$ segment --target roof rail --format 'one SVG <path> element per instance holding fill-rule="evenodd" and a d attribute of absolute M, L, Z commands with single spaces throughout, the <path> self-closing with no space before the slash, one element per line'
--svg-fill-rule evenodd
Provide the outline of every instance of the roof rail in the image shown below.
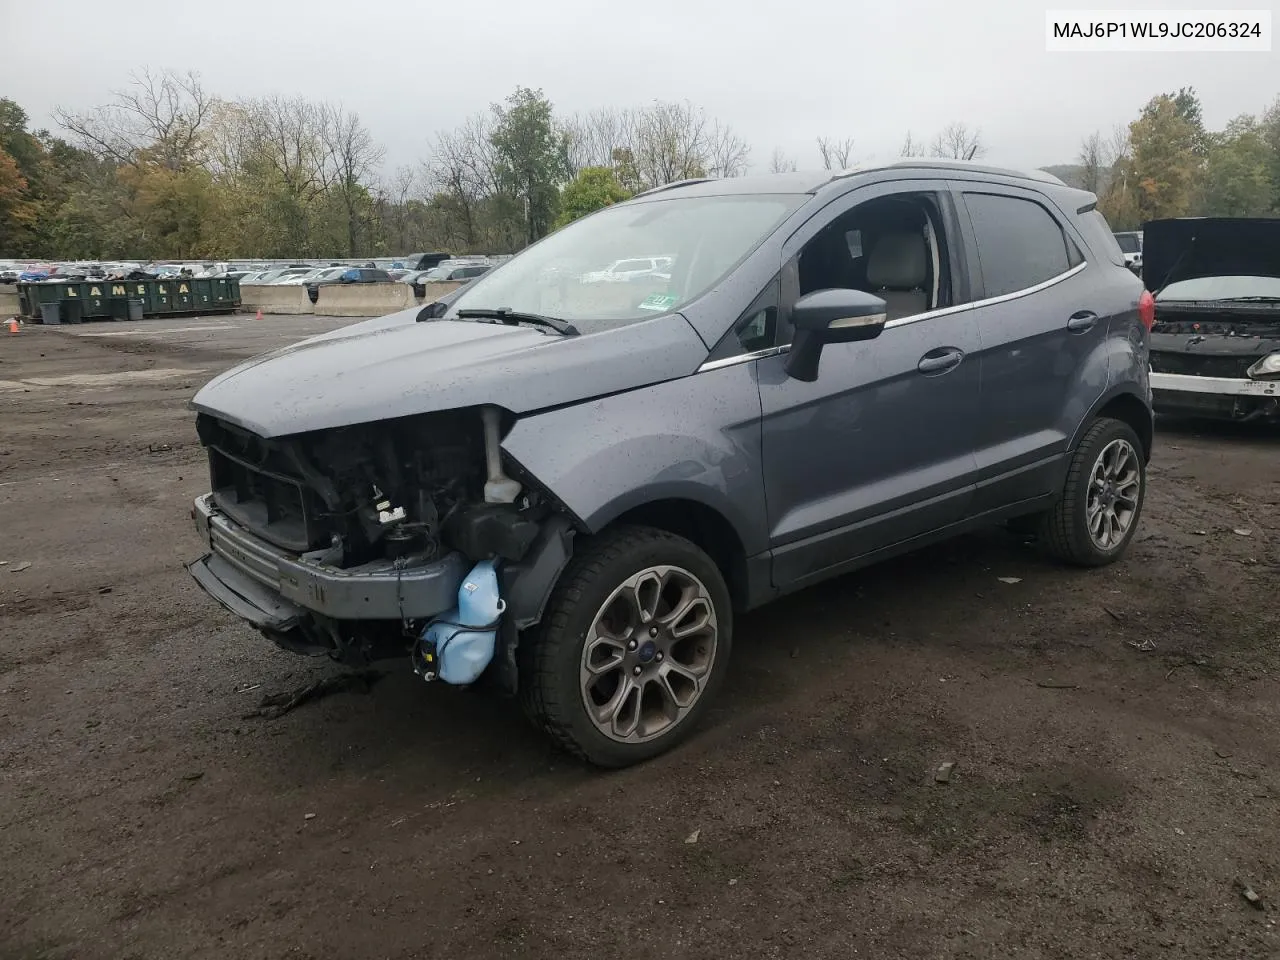
<path fill-rule="evenodd" d="M 697 178 L 690 178 L 672 182 L 640 192 L 633 197 L 633 199 L 677 188 L 699 183 L 708 182 L 716 178 L 706 177 L 699 177 Z"/>
<path fill-rule="evenodd" d="M 899 168 L 903 167 L 944 170 L 968 171 L 1029 180 L 1061 186 L 1067 186 L 1062 180 L 1054 175 L 1042 170 L 1021 170 L 991 165 L 968 160 L 937 158 L 901 158 L 883 163 L 841 171 L 836 177 L 840 178 L 879 169 Z"/>

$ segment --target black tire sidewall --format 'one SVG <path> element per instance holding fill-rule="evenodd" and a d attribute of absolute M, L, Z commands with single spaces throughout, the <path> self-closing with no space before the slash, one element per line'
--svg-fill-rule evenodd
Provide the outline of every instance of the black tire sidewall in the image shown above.
<path fill-rule="evenodd" d="M 728 589 L 718 567 L 702 550 L 681 537 L 634 527 L 617 535 L 610 541 L 611 550 L 588 553 L 568 568 L 547 609 L 552 626 L 538 640 L 549 645 L 535 682 L 551 685 L 548 699 L 560 705 L 559 722 L 582 755 L 595 764 L 607 767 L 624 767 L 668 751 L 695 729 L 723 682 L 732 642 L 732 608 Z M 599 731 L 589 718 L 580 687 L 581 653 L 595 616 L 610 594 L 622 583 L 644 568 L 666 564 L 683 567 L 703 582 L 711 597 L 717 620 L 717 648 L 709 677 L 693 709 L 671 732 L 648 742 L 634 744 L 618 743 Z M 561 595 L 561 587 L 579 586 L 578 596 Z M 600 560 L 599 568 L 583 578 L 582 571 Z"/>
<path fill-rule="evenodd" d="M 1102 565 L 1116 560 L 1126 552 L 1139 527 L 1145 502 L 1147 476 L 1142 443 L 1133 428 L 1120 420 L 1105 420 L 1096 433 L 1092 433 L 1079 448 L 1076 455 L 1082 467 L 1077 476 L 1071 515 L 1068 520 L 1073 529 L 1074 539 L 1091 565 Z M 1119 438 L 1129 442 L 1137 458 L 1140 479 L 1138 501 L 1133 521 L 1119 545 L 1105 551 L 1095 544 L 1088 528 L 1087 503 L 1088 487 L 1098 458 L 1106 446 Z"/>

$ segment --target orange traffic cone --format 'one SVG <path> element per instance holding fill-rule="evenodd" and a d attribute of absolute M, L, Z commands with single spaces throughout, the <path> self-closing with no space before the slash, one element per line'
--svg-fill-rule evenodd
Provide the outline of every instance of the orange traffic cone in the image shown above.
<path fill-rule="evenodd" d="M 20 330 L 18 318 L 14 317 L 9 319 L 8 324 L 8 332 L 11 334 L 18 334 Z"/>
<path fill-rule="evenodd" d="M 258 309 L 256 315 L 256 320 L 261 321 L 263 318 L 263 314 L 261 309 Z"/>

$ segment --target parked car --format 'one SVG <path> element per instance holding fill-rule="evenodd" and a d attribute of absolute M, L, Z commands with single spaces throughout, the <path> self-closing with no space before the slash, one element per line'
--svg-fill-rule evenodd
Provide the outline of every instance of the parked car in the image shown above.
<path fill-rule="evenodd" d="M 387 271 L 377 268 L 353 267 L 339 267 L 330 269 L 318 277 L 305 282 L 309 297 L 313 303 L 318 302 L 319 288 L 323 286 L 340 284 L 391 282 Z"/>
<path fill-rule="evenodd" d="M 563 747 L 603 767 L 631 764 L 666 750 L 690 732 L 724 680 L 736 616 L 775 598 L 893 555 L 991 523 L 1034 523 L 1048 552 L 1069 563 L 1098 567 L 1123 557 L 1138 527 L 1153 436 L 1147 347 L 1155 303 L 1129 271 L 1093 196 L 1052 177 L 958 162 L 911 160 L 866 170 L 689 181 L 645 193 L 571 223 L 441 302 L 330 332 L 216 376 L 194 398 L 199 436 L 210 458 L 212 491 L 194 501 L 194 522 L 209 551 L 189 568 L 205 591 L 284 648 L 352 663 L 405 653 L 425 680 L 489 684 L 519 695 L 534 721 Z M 633 260 L 668 250 L 672 277 L 660 287 L 540 282 L 548 266 Z"/>
<path fill-rule="evenodd" d="M 1280 219 L 1187 218 L 1152 221 L 1144 226 L 1153 243 L 1142 268 L 1146 286 L 1155 293 L 1156 320 L 1151 339 L 1151 378 L 1157 414 L 1280 422 Z"/>
<path fill-rule="evenodd" d="M 1143 231 L 1122 231 L 1114 234 L 1118 245 L 1124 255 L 1126 265 L 1136 274 L 1141 275 L 1143 252 Z"/>
<path fill-rule="evenodd" d="M 0 283 L 13 284 L 18 282 L 21 271 L 14 269 L 5 269 L 0 271 Z"/>
<path fill-rule="evenodd" d="M 603 270 L 595 271 L 583 275 L 581 279 L 583 283 L 612 282 L 628 282 L 649 277 L 656 274 L 669 279 L 672 262 L 672 257 L 658 257 L 631 258 L 615 261 Z"/>
<path fill-rule="evenodd" d="M 398 259 L 408 269 L 420 271 L 431 269 L 444 261 L 453 259 L 453 255 L 446 252 L 438 252 L 434 253 L 414 253 Z"/>

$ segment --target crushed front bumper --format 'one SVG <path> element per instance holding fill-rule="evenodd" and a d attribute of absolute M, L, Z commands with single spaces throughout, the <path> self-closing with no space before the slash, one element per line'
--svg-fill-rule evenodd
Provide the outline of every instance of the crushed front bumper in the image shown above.
<path fill-rule="evenodd" d="M 430 618 L 452 607 L 469 565 L 462 555 L 454 551 L 435 561 L 397 568 L 392 561 L 382 560 L 344 569 L 318 563 L 285 552 L 255 536 L 219 511 L 210 493 L 195 499 L 192 514 L 197 531 L 211 552 L 187 566 L 197 583 L 225 608 L 260 628 L 283 632 L 292 629 L 308 611 L 336 620 L 399 620 Z"/>
<path fill-rule="evenodd" d="M 1190 416 L 1217 417 L 1238 420 L 1280 420 L 1280 381 L 1270 381 L 1151 372 L 1150 379 L 1153 395 L 1153 405 L 1157 413 Z"/>

